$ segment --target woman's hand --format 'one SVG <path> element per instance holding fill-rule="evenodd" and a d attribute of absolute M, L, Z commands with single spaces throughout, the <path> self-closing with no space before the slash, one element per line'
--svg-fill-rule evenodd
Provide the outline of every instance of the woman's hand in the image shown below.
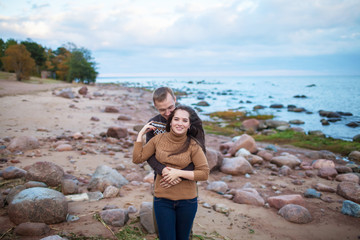
<path fill-rule="evenodd" d="M 169 184 L 174 185 L 180 182 L 181 180 L 180 181 L 178 180 L 181 176 L 182 170 L 179 170 L 174 168 L 166 167 L 169 171 L 164 173 L 163 174 L 163 178 L 162 180 Z"/>
<path fill-rule="evenodd" d="M 164 177 L 160 181 L 160 186 L 164 188 L 170 188 L 172 186 L 177 184 L 181 182 L 183 180 L 180 178 L 178 178 L 171 182 L 167 182 Z M 162 171 L 162 176 L 164 176 L 168 174 L 171 170 L 171 168 L 169 167 L 165 167 Z"/>
<path fill-rule="evenodd" d="M 156 127 L 151 125 L 151 124 L 153 121 L 150 122 L 144 125 L 142 129 L 140 130 L 138 134 L 137 139 L 136 141 L 138 142 L 142 142 L 142 139 L 143 135 L 150 131 L 155 130 L 156 128 Z"/>

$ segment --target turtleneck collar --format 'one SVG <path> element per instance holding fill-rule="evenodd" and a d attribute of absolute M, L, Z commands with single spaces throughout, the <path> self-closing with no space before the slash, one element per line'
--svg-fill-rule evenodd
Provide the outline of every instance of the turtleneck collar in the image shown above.
<path fill-rule="evenodd" d="M 182 142 L 184 142 L 186 140 L 187 136 L 187 132 L 182 133 L 184 134 L 179 134 L 175 133 L 170 127 L 170 131 L 168 135 L 170 140 L 177 143 Z"/>

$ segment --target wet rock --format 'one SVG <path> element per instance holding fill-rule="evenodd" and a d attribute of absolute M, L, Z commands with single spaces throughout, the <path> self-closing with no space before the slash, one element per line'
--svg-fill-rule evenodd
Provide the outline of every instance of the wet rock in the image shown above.
<path fill-rule="evenodd" d="M 331 168 L 335 168 L 335 163 L 331 160 L 323 159 L 319 159 L 315 161 L 314 161 L 311 166 L 315 169 L 326 168 L 324 167 Z"/>
<path fill-rule="evenodd" d="M 61 184 L 62 179 L 64 175 L 64 169 L 59 166 L 53 163 L 44 161 L 45 162 L 37 162 L 34 164 L 28 167 L 26 167 L 27 173 L 26 177 L 28 180 L 37 181 L 43 182 L 50 186 L 57 186 Z"/>
<path fill-rule="evenodd" d="M 308 131 L 308 134 L 313 136 L 324 137 L 325 137 L 325 134 L 319 130 L 315 130 L 311 131 Z"/>
<path fill-rule="evenodd" d="M 284 105 L 282 104 L 273 104 L 269 106 L 271 107 L 269 108 L 284 108 Z"/>
<path fill-rule="evenodd" d="M 360 187 L 358 183 L 350 182 L 340 182 L 337 188 L 337 194 L 345 198 L 346 199 L 350 200 L 359 204 L 360 202 Z"/>
<path fill-rule="evenodd" d="M 306 123 L 305 122 L 301 120 L 291 120 L 288 122 L 292 124 L 299 125 Z"/>
<path fill-rule="evenodd" d="M 308 198 L 319 198 L 321 197 L 321 193 L 316 191 L 317 190 L 313 189 L 309 188 L 311 189 L 307 189 L 304 194 L 305 197 Z"/>
<path fill-rule="evenodd" d="M 354 142 L 360 142 L 360 134 L 358 134 L 354 136 L 353 139 Z"/>
<path fill-rule="evenodd" d="M 112 186 L 108 186 L 105 190 L 103 194 L 104 198 L 113 198 L 118 196 L 120 192 L 120 189 L 116 187 Z"/>
<path fill-rule="evenodd" d="M 210 148 L 207 148 L 206 151 L 206 157 L 208 161 L 208 164 L 211 172 L 212 171 L 219 169 L 222 164 L 223 160 L 223 157 L 221 153 L 220 152 Z"/>
<path fill-rule="evenodd" d="M 208 102 L 204 101 L 200 101 L 195 105 L 200 106 L 210 106 L 210 104 Z"/>
<path fill-rule="evenodd" d="M 253 110 L 257 110 L 266 108 L 266 106 L 260 105 L 255 105 L 253 108 Z"/>
<path fill-rule="evenodd" d="M 330 125 L 329 121 L 325 119 L 322 119 L 320 120 L 321 124 L 325 126 Z"/>
<path fill-rule="evenodd" d="M 301 164 L 301 160 L 295 156 L 291 154 L 287 153 L 284 153 L 284 155 L 280 156 L 273 157 L 270 162 L 275 164 L 280 167 L 285 165 L 293 169 Z"/>
<path fill-rule="evenodd" d="M 335 168 L 329 167 L 323 167 L 318 170 L 318 176 L 326 179 L 330 179 L 330 180 L 335 178 L 337 175 L 338 174 Z"/>
<path fill-rule="evenodd" d="M 304 207 L 299 205 L 293 204 L 288 204 L 284 206 L 279 210 L 278 214 L 285 218 L 286 220 L 291 222 L 300 224 L 304 224 L 308 223 L 312 221 L 312 217 L 309 211 Z"/>
<path fill-rule="evenodd" d="M 243 175 L 247 173 L 252 173 L 253 171 L 251 164 L 244 158 L 242 157 L 237 157 L 235 158 L 224 158 L 223 163 L 220 169 L 221 171 L 222 172 L 226 174 L 237 175 Z"/>
<path fill-rule="evenodd" d="M 335 193 L 336 191 L 337 190 L 332 187 L 321 183 L 318 183 L 313 187 L 317 190 L 323 192 L 328 192 Z"/>
<path fill-rule="evenodd" d="M 354 128 L 356 128 L 360 126 L 360 122 L 349 122 L 351 123 L 347 123 L 346 126 Z"/>
<path fill-rule="evenodd" d="M 244 188 L 236 190 L 234 196 L 233 201 L 236 203 L 242 204 L 246 204 L 258 206 L 264 206 L 265 202 L 264 200 L 257 191 L 256 189 L 252 188 Z"/>
<path fill-rule="evenodd" d="M 105 210 L 100 212 L 100 216 L 106 224 L 116 227 L 122 227 L 126 224 L 129 219 L 128 213 L 127 210 L 123 209 L 112 209 L 108 210 Z"/>
<path fill-rule="evenodd" d="M 62 222 L 66 220 L 66 216 L 68 212 L 68 204 L 63 194 L 57 191 L 51 189 L 35 187 L 35 188 L 26 189 L 17 194 L 11 202 L 8 209 L 8 213 L 10 220 L 16 224 L 27 222 L 37 222 L 49 224 L 53 224 Z"/>
<path fill-rule="evenodd" d="M 25 170 L 18 168 L 14 166 L 10 166 L 1 171 L 1 176 L 5 179 L 12 179 L 25 177 L 27 173 Z"/>
<path fill-rule="evenodd" d="M 119 113 L 120 111 L 117 107 L 113 106 L 106 106 L 104 112 L 109 113 Z"/>
<path fill-rule="evenodd" d="M 16 138 L 12 139 L 7 148 L 9 150 L 13 152 L 16 151 L 23 151 L 28 150 L 35 149 L 39 148 L 40 145 L 37 139 L 37 138 L 30 136 L 21 136 L 17 137 L 14 137 Z"/>
<path fill-rule="evenodd" d="M 223 181 L 216 181 L 212 182 L 208 185 L 206 189 L 212 191 L 223 194 L 225 194 L 228 189 L 228 185 Z"/>
<path fill-rule="evenodd" d="M 328 111 L 320 110 L 319 113 L 319 115 L 324 117 L 331 118 L 340 118 L 341 116 L 340 114 L 336 112 Z"/>
<path fill-rule="evenodd" d="M 106 135 L 109 137 L 118 138 L 116 139 L 126 138 L 128 136 L 128 132 L 127 128 L 126 128 L 115 126 L 108 128 Z"/>
<path fill-rule="evenodd" d="M 121 188 L 121 186 L 128 184 L 128 181 L 119 173 L 114 169 L 110 167 L 105 165 L 100 165 L 102 166 L 98 166 L 93 175 L 88 186 L 88 190 L 93 191 L 98 191 L 96 190 L 103 192 L 106 188 L 108 186 L 114 186 L 118 188 Z"/>
<path fill-rule="evenodd" d="M 228 152 L 231 156 L 234 156 L 237 151 L 242 148 L 244 148 L 248 150 L 249 152 L 253 153 L 257 152 L 257 147 L 254 138 L 249 135 L 245 134 L 244 134 L 237 138 L 237 139 L 234 143 L 230 148 Z"/>
<path fill-rule="evenodd" d="M 15 234 L 23 236 L 40 236 L 46 234 L 50 231 L 50 227 L 44 223 L 32 222 L 25 222 L 27 223 L 22 223 L 15 227 L 15 231 L 14 229 Z"/>
<path fill-rule="evenodd" d="M 140 221 L 141 225 L 145 228 L 147 232 L 151 234 L 155 233 L 154 219 L 153 212 L 153 203 L 151 202 L 144 202 L 141 204 L 140 211 Z"/>
<path fill-rule="evenodd" d="M 359 176 L 353 173 L 347 173 L 345 174 L 340 174 L 336 176 L 335 180 L 338 181 L 342 182 L 347 181 L 352 182 L 359 183 L 360 178 L 359 177 Z"/>
<path fill-rule="evenodd" d="M 347 200 L 345 200 L 344 202 L 343 200 L 342 210 L 341 208 L 341 213 L 347 215 L 354 217 L 360 218 L 360 205 L 351 201 Z"/>
<path fill-rule="evenodd" d="M 290 194 L 292 195 L 287 195 L 273 196 L 268 198 L 267 201 L 271 208 L 272 207 L 273 207 L 277 209 L 281 209 L 284 206 L 288 204 L 294 204 L 298 205 L 305 206 L 305 201 L 301 195 L 297 194 Z"/>

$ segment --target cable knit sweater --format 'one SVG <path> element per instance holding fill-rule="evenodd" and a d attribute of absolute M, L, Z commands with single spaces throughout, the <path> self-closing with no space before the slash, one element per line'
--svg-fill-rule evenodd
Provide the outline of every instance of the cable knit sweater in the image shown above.
<path fill-rule="evenodd" d="M 178 184 L 166 189 L 160 186 L 161 175 L 156 176 L 154 192 L 155 196 L 159 198 L 164 198 L 172 200 L 179 200 L 196 198 L 197 194 L 196 181 L 202 181 L 207 180 L 209 173 L 209 168 L 206 157 L 200 146 L 192 139 L 190 145 L 186 152 L 168 157 L 168 155 L 177 151 L 184 145 L 187 137 L 186 133 L 179 135 L 172 131 L 154 136 L 145 146 L 142 142 L 135 142 L 133 152 L 133 163 L 142 163 L 155 153 L 156 159 L 160 162 L 169 167 L 180 169 L 186 168 L 192 161 L 195 165 L 194 174 L 194 180 L 182 181 Z"/>

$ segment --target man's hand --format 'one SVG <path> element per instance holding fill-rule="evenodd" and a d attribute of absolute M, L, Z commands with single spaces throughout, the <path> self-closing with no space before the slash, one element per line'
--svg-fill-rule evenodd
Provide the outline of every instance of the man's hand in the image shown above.
<path fill-rule="evenodd" d="M 164 188 L 168 188 L 181 182 L 182 181 L 180 177 L 176 177 L 176 173 L 175 173 L 177 169 L 166 167 L 162 170 L 162 175 L 163 177 L 160 181 L 160 186 Z M 171 174 L 169 173 L 173 170 L 176 170 L 171 173 Z"/>

